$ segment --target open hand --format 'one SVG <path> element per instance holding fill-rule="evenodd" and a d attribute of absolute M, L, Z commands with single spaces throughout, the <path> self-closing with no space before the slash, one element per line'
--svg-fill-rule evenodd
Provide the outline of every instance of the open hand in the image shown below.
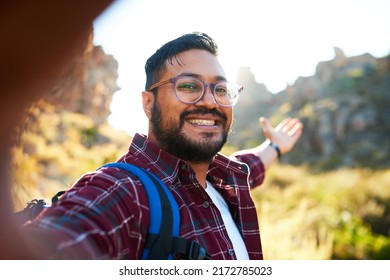
<path fill-rule="evenodd" d="M 265 137 L 270 141 L 276 144 L 279 148 L 281 153 L 284 154 L 290 151 L 298 140 L 302 134 L 303 125 L 298 118 L 287 118 L 283 120 L 274 128 L 271 124 L 268 119 L 264 117 L 260 117 L 259 121 L 262 127 Z"/>

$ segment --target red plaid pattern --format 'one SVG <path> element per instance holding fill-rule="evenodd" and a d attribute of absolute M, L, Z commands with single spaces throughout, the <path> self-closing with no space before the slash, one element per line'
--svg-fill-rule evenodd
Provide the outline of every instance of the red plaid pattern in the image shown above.
<path fill-rule="evenodd" d="M 49 254 L 49 258 L 62 259 L 139 259 L 142 253 L 149 222 L 149 209 L 147 197 L 142 185 L 135 176 L 115 168 L 105 168 L 83 175 L 55 206 L 43 211 L 37 220 L 24 226 L 23 229 L 31 242 L 38 242 Z M 186 238 L 196 240 L 207 249 L 213 259 L 235 259 L 235 253 L 219 211 L 197 180 L 193 171 L 187 163 L 161 150 L 142 135 L 136 134 L 127 153 L 119 161 L 131 163 L 147 169 L 157 175 L 167 185 L 174 196 L 180 208 L 180 235 Z M 210 166 L 207 178 L 222 195 L 226 201 L 238 228 L 242 235 L 248 251 L 250 259 L 263 259 L 256 210 L 250 194 L 250 187 L 260 186 L 264 178 L 264 166 L 259 158 L 251 154 L 244 155 L 234 159 L 218 154 Z"/>

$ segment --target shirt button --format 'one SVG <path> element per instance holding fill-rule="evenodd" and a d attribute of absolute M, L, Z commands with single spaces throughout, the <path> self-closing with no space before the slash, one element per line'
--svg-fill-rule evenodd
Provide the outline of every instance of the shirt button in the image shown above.
<path fill-rule="evenodd" d="M 186 165 L 183 164 L 180 166 L 181 170 L 186 170 Z"/>
<path fill-rule="evenodd" d="M 203 207 L 206 208 L 207 208 L 211 205 L 210 204 L 208 201 L 204 201 L 203 203 Z"/>
<path fill-rule="evenodd" d="M 234 250 L 233 249 L 229 249 L 227 253 L 228 253 L 229 256 L 233 256 L 234 254 Z"/>

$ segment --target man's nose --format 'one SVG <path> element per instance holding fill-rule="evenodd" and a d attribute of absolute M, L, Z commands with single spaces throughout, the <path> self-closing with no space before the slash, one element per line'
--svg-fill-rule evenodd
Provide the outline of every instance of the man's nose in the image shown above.
<path fill-rule="evenodd" d="M 195 105 L 202 106 L 209 108 L 214 108 L 218 105 L 215 100 L 214 95 L 210 86 L 211 85 L 207 85 L 204 90 L 204 93 L 202 97 Z"/>

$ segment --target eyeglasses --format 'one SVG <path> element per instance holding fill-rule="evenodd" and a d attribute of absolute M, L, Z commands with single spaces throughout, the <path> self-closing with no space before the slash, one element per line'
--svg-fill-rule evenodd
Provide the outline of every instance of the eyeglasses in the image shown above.
<path fill-rule="evenodd" d="M 222 81 L 217 83 L 207 83 L 197 78 L 190 76 L 179 76 L 163 81 L 154 84 L 146 90 L 149 91 L 166 84 L 171 83 L 174 85 L 176 97 L 182 102 L 188 104 L 194 104 L 202 99 L 205 93 L 207 87 L 209 86 L 215 100 L 217 104 L 226 107 L 230 107 L 235 105 L 243 88 L 242 86 L 232 83 L 226 81 Z"/>

